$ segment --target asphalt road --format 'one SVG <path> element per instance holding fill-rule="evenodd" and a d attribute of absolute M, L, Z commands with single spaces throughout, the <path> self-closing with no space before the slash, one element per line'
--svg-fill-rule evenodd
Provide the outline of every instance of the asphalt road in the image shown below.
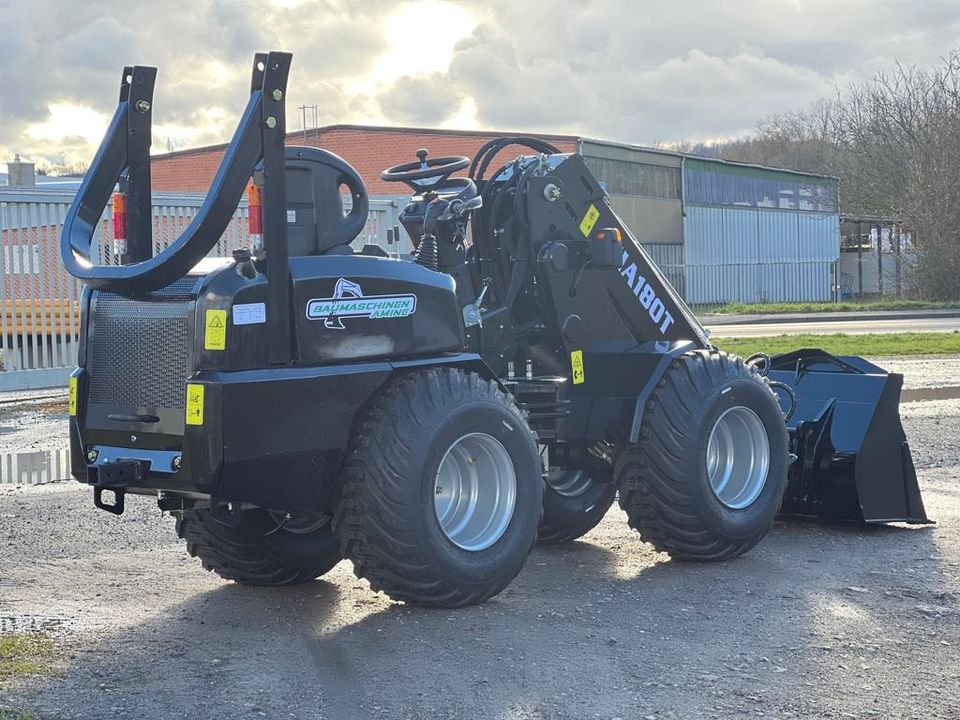
<path fill-rule="evenodd" d="M 908 718 L 944 720 L 960 718 L 960 499 L 960 400 L 910 403 L 901 408 L 933 527 L 837 527 L 780 522 L 754 551 L 730 563 L 696 565 L 676 563 L 642 543 L 616 508 L 588 537 L 562 550 L 535 550 L 522 574 L 504 593 L 482 606 L 452 611 L 427 611 L 392 602 L 355 579 L 346 561 L 316 583 L 289 589 L 249 589 L 219 580 L 188 557 L 171 524 L 149 500 L 132 500 L 122 518 L 94 510 L 88 490 L 67 482 L 29 488 L 0 487 L 0 632 L 44 627 L 57 640 L 57 654 L 49 676 L 0 686 L 0 706 L 28 708 L 42 718 L 331 718 L 479 719 L 516 720 L 763 718 Z M 62 407 L 40 406 L 0 417 L 0 439 L 15 438 L 17 446 L 40 447 L 65 433 Z"/>
<path fill-rule="evenodd" d="M 917 332 L 949 332 L 960 331 L 960 317 L 926 317 L 922 318 L 904 319 L 825 321 L 774 323 L 722 324 L 706 325 L 711 331 L 712 337 L 746 337 L 780 335 L 839 333 L 855 334 Z"/>

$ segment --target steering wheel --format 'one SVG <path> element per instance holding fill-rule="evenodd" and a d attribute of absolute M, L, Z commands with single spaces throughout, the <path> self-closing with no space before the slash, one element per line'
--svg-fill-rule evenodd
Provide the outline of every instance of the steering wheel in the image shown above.
<path fill-rule="evenodd" d="M 385 170 L 380 175 L 381 179 L 388 182 L 404 182 L 418 192 L 433 189 L 444 183 L 451 174 L 467 167 L 471 161 L 467 158 L 462 156 L 448 156 L 427 159 L 427 149 L 421 149 L 416 152 L 418 160 L 412 162 L 396 165 Z"/>

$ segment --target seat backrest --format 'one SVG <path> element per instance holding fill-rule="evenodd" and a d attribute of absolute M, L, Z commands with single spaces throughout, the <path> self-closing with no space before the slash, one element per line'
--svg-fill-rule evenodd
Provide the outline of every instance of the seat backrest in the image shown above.
<path fill-rule="evenodd" d="M 299 256 L 349 252 L 349 243 L 359 235 L 367 221 L 369 199 L 363 182 L 356 170 L 340 157 L 321 148 L 292 146 L 286 148 L 286 203 L 288 227 L 289 256 Z M 345 216 L 342 187 L 351 195 L 352 209 Z"/>

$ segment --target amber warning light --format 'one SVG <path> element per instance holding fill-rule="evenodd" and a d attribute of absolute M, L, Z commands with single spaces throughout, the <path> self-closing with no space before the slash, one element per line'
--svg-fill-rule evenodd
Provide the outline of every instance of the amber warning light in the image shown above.
<path fill-rule="evenodd" d="M 261 188 L 252 183 L 248 187 L 247 191 L 248 203 L 248 227 L 250 238 L 250 244 L 251 250 L 256 251 L 262 249 L 263 243 L 263 236 L 262 193 Z"/>
<path fill-rule="evenodd" d="M 113 206 L 113 249 L 115 254 L 119 256 L 123 256 L 127 254 L 128 245 L 127 242 L 127 232 L 126 197 L 125 193 L 117 192 L 113 194 L 112 204 Z"/>

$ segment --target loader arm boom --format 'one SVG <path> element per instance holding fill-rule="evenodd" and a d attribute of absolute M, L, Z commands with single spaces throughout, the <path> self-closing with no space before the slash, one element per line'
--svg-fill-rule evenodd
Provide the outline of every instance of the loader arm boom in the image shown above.
<path fill-rule="evenodd" d="M 586 166 L 581 156 L 572 154 L 547 175 L 531 178 L 528 197 L 537 199 L 529 204 L 533 237 L 548 238 L 559 230 L 586 249 L 587 267 L 600 273 L 605 288 L 620 318 L 638 343 L 653 341 L 690 341 L 700 348 L 711 347 L 706 332 L 684 301 L 613 209 L 608 195 Z M 550 185 L 559 186 L 561 195 L 554 201 L 540 199 L 552 196 Z"/>
<path fill-rule="evenodd" d="M 544 244 L 559 240 L 579 250 L 576 254 L 583 266 L 579 280 L 588 273 L 598 275 L 614 309 L 633 339 L 639 344 L 654 341 L 688 341 L 700 348 L 711 347 L 707 334 L 683 299 L 666 278 L 611 206 L 609 196 L 587 167 L 580 155 L 568 155 L 547 174 L 531 177 L 526 191 L 532 238 Z M 554 306 L 563 315 L 564 295 L 570 292 L 565 286 L 554 291 Z"/>

